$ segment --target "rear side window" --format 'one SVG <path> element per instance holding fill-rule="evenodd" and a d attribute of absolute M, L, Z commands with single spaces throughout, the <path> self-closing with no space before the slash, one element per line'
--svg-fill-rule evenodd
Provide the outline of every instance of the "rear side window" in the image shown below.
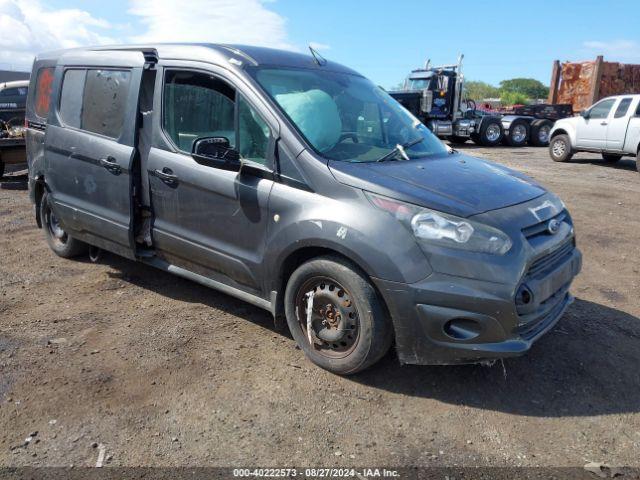
<path fill-rule="evenodd" d="M 86 70 L 67 70 L 64 75 L 59 110 L 61 118 L 64 124 L 76 128 L 81 128 L 82 99 L 86 75 Z"/>
<path fill-rule="evenodd" d="M 81 128 L 88 131 L 114 138 L 120 137 L 124 121 L 131 77 L 131 71 L 105 70 L 89 70 L 87 73 L 83 99 L 83 104 L 81 120 Z"/>
<path fill-rule="evenodd" d="M 117 70 L 93 70 L 75 69 L 66 71 L 64 76 L 60 102 L 60 115 L 65 125 L 114 138 L 119 138 L 122 132 L 131 79 L 131 71 Z"/>
<path fill-rule="evenodd" d="M 42 68 L 38 71 L 37 75 L 35 89 L 36 87 L 35 102 L 35 114 L 41 118 L 46 118 L 49 111 L 50 102 L 52 91 L 54 75 L 54 68 L 49 67 L 47 68 Z"/>
<path fill-rule="evenodd" d="M 0 91 L 0 97 L 13 97 L 26 96 L 27 94 L 27 87 L 18 87 L 16 88 L 8 88 L 1 90 Z"/>
<path fill-rule="evenodd" d="M 623 98 L 615 111 L 614 118 L 619 118 L 624 117 L 627 113 L 629 109 L 632 99 L 630 98 Z"/>

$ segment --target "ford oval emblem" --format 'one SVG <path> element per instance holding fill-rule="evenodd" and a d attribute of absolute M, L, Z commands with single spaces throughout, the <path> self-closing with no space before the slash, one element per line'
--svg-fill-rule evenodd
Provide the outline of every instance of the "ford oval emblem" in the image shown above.
<path fill-rule="evenodd" d="M 547 227 L 548 232 L 553 235 L 554 234 L 555 234 L 559 231 L 560 227 L 560 223 L 561 222 L 556 219 L 551 219 L 548 224 Z"/>

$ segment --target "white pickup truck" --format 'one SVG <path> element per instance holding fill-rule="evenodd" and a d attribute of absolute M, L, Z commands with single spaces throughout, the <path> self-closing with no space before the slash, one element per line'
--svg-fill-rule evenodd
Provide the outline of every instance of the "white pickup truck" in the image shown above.
<path fill-rule="evenodd" d="M 640 95 L 622 95 L 604 98 L 577 116 L 556 121 L 550 133 L 549 154 L 554 161 L 563 162 L 570 160 L 574 153 L 583 151 L 601 153 L 604 160 L 610 162 L 615 162 L 624 156 L 638 156 L 640 148 Z M 640 172 L 640 163 L 636 161 Z"/>

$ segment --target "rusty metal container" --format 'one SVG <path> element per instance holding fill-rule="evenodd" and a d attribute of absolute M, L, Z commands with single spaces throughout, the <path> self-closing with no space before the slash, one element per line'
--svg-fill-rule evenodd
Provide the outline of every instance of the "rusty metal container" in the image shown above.
<path fill-rule="evenodd" d="M 574 112 L 578 112 L 587 108 L 602 98 L 613 95 L 640 93 L 640 65 L 625 64 L 614 62 L 605 62 L 602 56 L 598 56 L 595 61 L 575 62 L 568 62 L 562 63 L 555 61 L 553 65 L 551 84 L 548 103 L 572 104 Z"/>

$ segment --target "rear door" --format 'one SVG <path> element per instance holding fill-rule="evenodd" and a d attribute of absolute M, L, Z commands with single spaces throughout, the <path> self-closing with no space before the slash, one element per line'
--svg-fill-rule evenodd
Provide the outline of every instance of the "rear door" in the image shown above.
<path fill-rule="evenodd" d="M 606 150 L 622 151 L 629 123 L 629 119 L 628 115 L 633 99 L 632 97 L 623 97 L 616 106 L 613 114 L 608 122 Z"/>
<path fill-rule="evenodd" d="M 605 149 L 607 140 L 607 132 L 609 116 L 617 100 L 613 98 L 602 100 L 594 105 L 589 110 L 589 114 L 588 118 L 581 117 L 581 121 L 577 128 L 576 143 L 577 147 L 596 149 Z"/>
<path fill-rule="evenodd" d="M 77 238 L 128 257 L 133 257 L 132 212 L 132 171 L 135 149 L 138 97 L 144 57 L 140 52 L 93 52 L 62 57 L 56 68 L 56 82 L 58 95 L 47 127 L 45 142 L 46 170 L 45 179 L 50 189 L 55 211 L 64 228 Z"/>

